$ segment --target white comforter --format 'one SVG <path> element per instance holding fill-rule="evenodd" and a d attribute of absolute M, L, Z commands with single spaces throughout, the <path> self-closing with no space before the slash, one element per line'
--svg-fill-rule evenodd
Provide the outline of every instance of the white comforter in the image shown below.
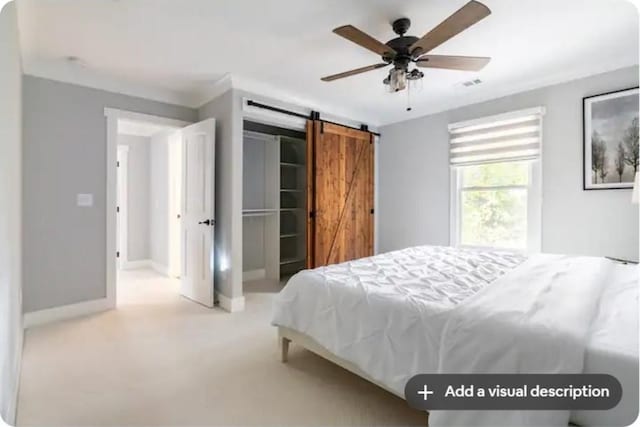
<path fill-rule="evenodd" d="M 292 277 L 276 299 L 273 320 L 274 325 L 284 326 L 306 334 L 334 354 L 355 364 L 375 379 L 381 381 L 402 397 L 406 382 L 417 373 L 438 372 L 438 352 L 442 331 L 451 310 L 457 305 L 524 261 L 524 256 L 500 252 L 484 252 L 425 246 L 392 252 L 341 264 L 303 271 Z"/>
<path fill-rule="evenodd" d="M 586 346 L 592 322 L 596 315 L 606 278 L 610 276 L 612 263 L 606 259 L 587 257 L 572 257 L 552 255 L 538 255 L 532 257 L 512 272 L 499 279 L 491 286 L 471 297 L 453 310 L 443 332 L 440 350 L 439 373 L 582 373 Z M 431 411 L 429 426 L 532 426 L 568 426 L 570 411 Z"/>
<path fill-rule="evenodd" d="M 589 326 L 595 314 L 603 282 L 601 274 L 609 262 L 593 258 L 547 256 L 533 257 L 527 260 L 524 256 L 501 252 L 486 252 L 439 247 L 416 247 L 341 264 L 301 272 L 294 276 L 276 299 L 273 324 L 290 328 L 307 335 L 334 354 L 353 363 L 374 379 L 401 395 L 408 380 L 417 373 L 453 372 L 469 373 L 500 372 L 581 372 Z M 540 424 L 538 418 L 505 418 L 506 412 L 488 413 L 480 418 L 473 412 L 461 413 L 432 411 L 430 425 L 478 424 L 493 425 L 543 425 L 548 422 L 567 424 L 568 414 L 560 413 Z M 494 327 L 498 317 L 502 329 Z M 537 339 L 527 339 L 532 333 Z"/>

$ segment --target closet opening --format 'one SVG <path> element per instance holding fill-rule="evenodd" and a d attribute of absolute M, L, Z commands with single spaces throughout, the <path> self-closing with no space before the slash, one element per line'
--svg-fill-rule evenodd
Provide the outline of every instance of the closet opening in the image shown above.
<path fill-rule="evenodd" d="M 306 214 L 307 193 L 306 132 L 245 120 L 243 132 L 243 288 L 245 292 L 279 292 L 292 275 L 305 268 L 307 255 L 306 250 Z"/>

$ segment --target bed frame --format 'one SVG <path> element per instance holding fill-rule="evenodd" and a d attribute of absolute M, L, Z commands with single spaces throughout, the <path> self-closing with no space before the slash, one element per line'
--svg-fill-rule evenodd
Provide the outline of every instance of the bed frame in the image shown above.
<path fill-rule="evenodd" d="M 278 326 L 278 339 L 281 349 L 281 363 L 287 363 L 288 357 L 289 345 L 293 342 L 329 361 L 374 384 L 392 394 L 406 401 L 405 396 L 397 393 L 381 383 L 373 379 L 352 363 L 345 360 L 335 355 L 318 343 L 312 338 L 306 335 L 286 327 Z M 578 427 L 580 426 L 570 421 L 569 427 L 574 426 Z"/>
<path fill-rule="evenodd" d="M 285 364 L 288 360 L 288 352 L 291 341 L 341 367 L 382 388 L 392 394 L 405 400 L 405 396 L 392 390 L 385 385 L 373 379 L 352 363 L 345 360 L 335 355 L 318 343 L 312 338 L 306 335 L 286 327 L 278 326 L 278 339 L 281 349 L 281 361 Z"/>

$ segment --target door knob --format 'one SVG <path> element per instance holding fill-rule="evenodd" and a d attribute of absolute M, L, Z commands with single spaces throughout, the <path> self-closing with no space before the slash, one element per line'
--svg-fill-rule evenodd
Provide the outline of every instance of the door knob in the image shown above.
<path fill-rule="evenodd" d="M 197 223 L 199 224 L 203 224 L 209 226 L 209 225 L 213 226 L 215 224 L 215 220 L 211 220 L 207 219 L 208 220 L 205 220 Z"/>

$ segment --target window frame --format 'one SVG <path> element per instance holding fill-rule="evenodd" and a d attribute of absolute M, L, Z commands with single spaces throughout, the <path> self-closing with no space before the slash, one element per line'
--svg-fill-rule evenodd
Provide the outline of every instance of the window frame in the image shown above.
<path fill-rule="evenodd" d="M 514 160 L 518 162 L 528 162 L 528 185 L 474 187 L 462 188 L 462 173 L 464 166 L 450 166 L 450 182 L 451 186 L 450 193 L 450 241 L 452 246 L 456 247 L 489 250 L 496 250 L 523 253 L 540 253 L 542 245 L 542 229 L 541 225 L 542 207 L 542 187 L 541 158 L 534 160 Z M 463 191 L 475 190 L 508 189 L 510 188 L 527 189 L 527 248 L 519 249 L 485 246 L 461 245 L 461 198 Z M 506 163 L 510 161 L 502 162 L 480 162 L 477 164 Z"/>

